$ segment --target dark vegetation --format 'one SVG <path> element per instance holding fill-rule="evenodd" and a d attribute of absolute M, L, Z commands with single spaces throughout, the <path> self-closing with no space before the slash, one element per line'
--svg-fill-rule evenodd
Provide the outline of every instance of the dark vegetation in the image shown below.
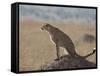
<path fill-rule="evenodd" d="M 92 43 L 95 39 L 95 37 L 93 35 L 89 34 L 85 34 L 83 38 L 83 41 L 90 43 Z"/>

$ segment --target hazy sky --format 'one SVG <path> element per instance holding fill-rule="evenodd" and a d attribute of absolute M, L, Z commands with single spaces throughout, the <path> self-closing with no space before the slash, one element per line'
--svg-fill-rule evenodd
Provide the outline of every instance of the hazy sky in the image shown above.
<path fill-rule="evenodd" d="M 24 17 L 28 17 L 33 19 L 45 21 L 63 21 L 72 20 L 76 20 L 88 22 L 95 22 L 96 14 L 96 10 L 94 9 L 84 8 L 80 8 L 66 7 L 57 7 L 47 6 L 43 6 L 29 5 L 20 5 L 19 8 L 20 8 L 19 11 L 20 15 L 20 19 L 23 19 Z"/>

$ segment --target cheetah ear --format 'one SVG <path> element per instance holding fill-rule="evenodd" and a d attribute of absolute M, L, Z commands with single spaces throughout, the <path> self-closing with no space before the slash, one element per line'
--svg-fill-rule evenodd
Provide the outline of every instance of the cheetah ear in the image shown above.
<path fill-rule="evenodd" d="M 44 23 L 44 25 L 48 25 L 48 23 Z"/>
<path fill-rule="evenodd" d="M 51 24 L 45 23 L 44 26 L 49 26 Z"/>
<path fill-rule="evenodd" d="M 48 26 L 47 27 L 52 25 L 48 23 L 45 23 L 44 26 Z"/>

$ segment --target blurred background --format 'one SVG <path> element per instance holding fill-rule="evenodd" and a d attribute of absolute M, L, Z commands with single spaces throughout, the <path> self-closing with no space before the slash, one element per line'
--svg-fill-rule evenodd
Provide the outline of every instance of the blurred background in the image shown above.
<path fill-rule="evenodd" d="M 20 12 L 20 19 L 23 19 L 24 17 L 28 17 L 32 19 L 43 21 L 54 21 L 52 22 L 57 21 L 57 22 L 60 21 L 64 22 L 69 21 L 77 21 L 77 20 L 81 22 L 94 23 L 95 23 L 96 14 L 96 10 L 92 8 L 91 9 L 85 8 L 80 8 L 72 7 L 74 8 L 70 7 L 58 7 L 50 6 L 52 7 L 48 6 L 43 6 L 29 5 L 20 5 L 19 9 L 20 8 L 19 14 Z"/>

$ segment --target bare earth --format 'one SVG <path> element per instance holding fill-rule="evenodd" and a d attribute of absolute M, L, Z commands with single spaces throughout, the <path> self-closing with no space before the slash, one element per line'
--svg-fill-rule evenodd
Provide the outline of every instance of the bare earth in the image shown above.
<path fill-rule="evenodd" d="M 41 26 L 46 22 L 42 22 L 33 20 L 22 20 L 24 21 L 20 21 L 20 26 L 19 24 L 20 30 L 19 29 L 20 35 L 20 49 L 19 53 L 20 53 L 19 61 L 20 59 L 19 64 L 19 70 L 22 71 L 28 71 L 37 70 L 41 70 L 41 66 L 44 65 L 45 65 L 53 61 L 56 57 L 56 53 L 55 46 L 50 40 L 49 36 L 47 32 L 43 31 L 40 30 Z M 75 22 L 70 22 L 72 23 L 68 22 L 64 23 L 58 22 L 59 23 L 54 22 L 56 23 L 49 23 L 60 29 L 68 35 L 70 36 L 70 37 L 73 41 L 75 45 L 76 49 L 76 50 L 78 54 L 83 56 L 91 52 L 92 52 L 93 48 L 96 48 L 96 41 L 95 39 L 92 43 L 84 42 L 83 40 L 83 36 L 86 34 L 90 34 L 94 36 L 95 38 L 96 36 L 96 34 L 95 25 L 81 24 L 83 23 Z M 87 60 L 92 61 L 90 62 L 96 63 L 96 54 L 93 55 L 87 58 Z M 64 55 L 65 55 L 64 49 L 61 48 L 61 56 Z"/>

